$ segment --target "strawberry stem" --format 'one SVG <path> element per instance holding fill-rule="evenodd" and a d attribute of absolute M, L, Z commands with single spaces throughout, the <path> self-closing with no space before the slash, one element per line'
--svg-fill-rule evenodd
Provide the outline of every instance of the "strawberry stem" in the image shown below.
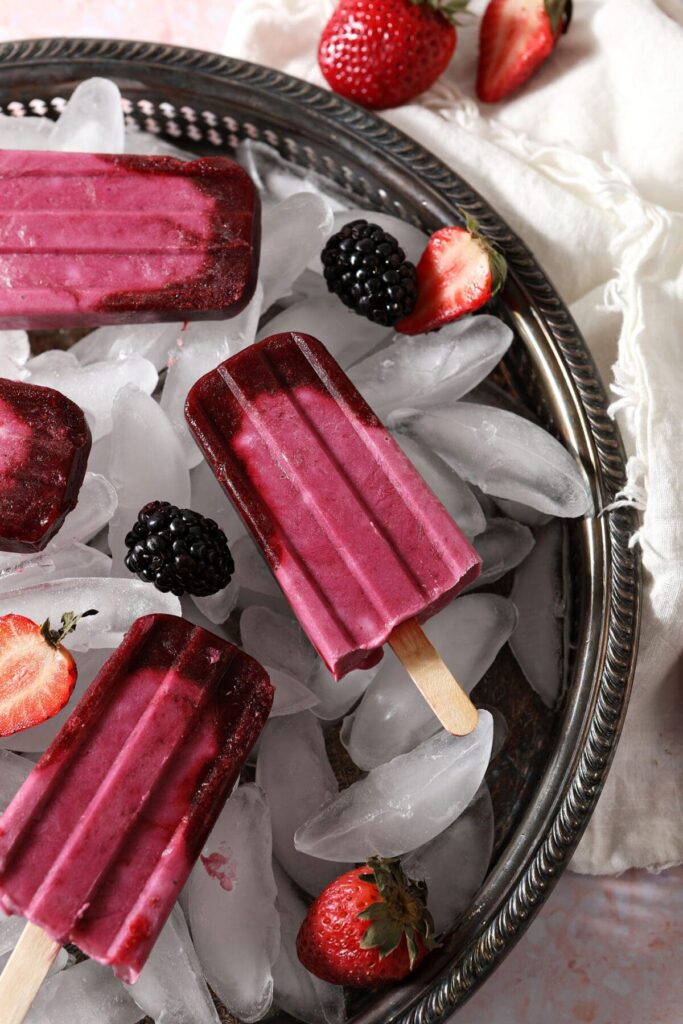
<path fill-rule="evenodd" d="M 505 257 L 498 247 L 482 234 L 479 223 L 474 216 L 460 209 L 460 213 L 464 220 L 467 231 L 475 238 L 486 251 L 488 256 L 491 270 L 491 297 L 495 296 L 501 289 L 505 282 L 507 275 L 507 263 Z"/>
<path fill-rule="evenodd" d="M 387 957 L 398 947 L 405 935 L 411 969 L 417 960 L 419 952 L 418 938 L 427 951 L 439 946 L 433 937 L 434 924 L 426 905 L 427 892 L 425 883 L 408 879 L 403 872 L 398 858 L 387 858 L 373 857 L 368 860 L 368 872 L 360 875 L 360 880 L 376 886 L 380 899 L 358 914 L 358 918 L 371 922 L 359 942 L 362 949 L 377 949 L 380 959 Z"/>
<path fill-rule="evenodd" d="M 457 25 L 457 16 L 462 13 L 471 14 L 467 9 L 469 0 L 408 0 L 413 6 L 425 6 L 430 8 L 441 15 L 449 22 Z"/>
<path fill-rule="evenodd" d="M 567 32 L 572 16 L 572 0 L 544 0 L 544 4 L 546 13 L 550 22 L 553 34 L 556 36 L 562 23 L 562 33 Z"/>
<path fill-rule="evenodd" d="M 75 630 L 78 623 L 82 618 L 98 614 L 98 610 L 90 609 L 83 613 L 79 614 L 71 612 L 64 613 L 61 618 L 61 625 L 59 629 L 52 629 L 49 618 L 43 623 L 40 630 L 41 634 L 48 643 L 55 648 L 59 646 L 69 634 Z"/>

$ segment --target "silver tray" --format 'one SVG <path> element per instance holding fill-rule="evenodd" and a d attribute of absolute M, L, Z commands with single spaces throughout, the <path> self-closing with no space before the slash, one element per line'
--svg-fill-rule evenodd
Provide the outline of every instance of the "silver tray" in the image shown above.
<path fill-rule="evenodd" d="M 473 215 L 506 255 L 511 272 L 496 311 L 515 329 L 516 341 L 498 372 L 498 381 L 579 458 L 590 481 L 597 511 L 612 503 L 624 480 L 624 455 L 618 431 L 606 412 L 606 397 L 589 351 L 568 311 L 529 250 L 481 196 L 430 153 L 375 116 L 331 94 L 272 70 L 209 53 L 165 45 L 111 40 L 44 39 L 0 45 L 0 106 L 8 114 L 57 114 L 78 82 L 95 74 L 116 80 L 125 98 L 129 122 L 200 153 L 229 151 L 245 136 L 265 142 L 293 162 L 326 175 L 360 204 L 395 214 L 428 230 L 461 220 L 463 210 Z M 410 980 L 380 994 L 350 997 L 349 1011 L 352 1024 L 435 1024 L 461 1005 L 481 984 L 519 938 L 565 868 L 596 804 L 622 727 L 636 657 L 640 595 L 639 566 L 627 540 L 636 527 L 634 513 L 624 508 L 567 524 L 569 557 L 566 575 L 567 629 L 564 688 L 556 707 L 548 712 L 530 691 L 510 657 L 502 656 L 477 691 L 478 702 L 500 706 L 512 729 L 505 753 L 493 762 L 487 776 L 496 808 L 496 845 L 489 875 L 467 913 L 459 920 L 444 945 Z"/>

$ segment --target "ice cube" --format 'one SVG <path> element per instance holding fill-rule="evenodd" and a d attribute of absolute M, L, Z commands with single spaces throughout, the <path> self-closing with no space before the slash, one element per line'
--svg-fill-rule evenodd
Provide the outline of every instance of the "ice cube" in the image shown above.
<path fill-rule="evenodd" d="M 226 622 L 236 605 L 239 591 L 239 579 L 235 573 L 226 587 L 211 595 L 202 597 L 192 595 L 192 599 L 200 612 L 214 625 L 220 625 Z"/>
<path fill-rule="evenodd" d="M 25 1024 L 104 1024 L 135 1024 L 142 1018 L 143 1014 L 124 986 L 114 975 L 110 968 L 91 960 L 86 960 L 51 977 L 42 985 L 25 1020 Z"/>
<path fill-rule="evenodd" d="M 70 350 L 83 366 L 96 362 L 124 358 L 134 355 L 142 356 L 150 361 L 158 371 L 165 367 L 169 357 L 177 348 L 183 325 L 179 323 L 153 323 L 149 324 L 126 324 L 98 328 L 79 340 Z"/>
<path fill-rule="evenodd" d="M 27 333 L 22 330 L 5 330 L 0 332 L 0 357 L 11 359 L 15 363 L 20 366 L 25 365 L 30 357 L 30 345 Z"/>
<path fill-rule="evenodd" d="M 50 148 L 50 138 L 54 128 L 54 122 L 48 118 L 28 116 L 16 117 L 0 114 L 0 148 L 16 150 L 45 150 Z"/>
<path fill-rule="evenodd" d="M 163 928 L 137 981 L 126 988 L 139 1007 L 158 1024 L 221 1024 L 210 993 L 203 976 L 197 956 L 189 934 L 183 911 L 176 905 Z"/>
<path fill-rule="evenodd" d="M 266 205 L 286 199 L 292 195 L 304 191 L 308 191 L 323 195 L 334 211 L 347 208 L 351 201 L 340 189 L 336 188 L 332 182 L 313 171 L 284 160 L 272 147 L 247 138 L 238 148 L 236 158 L 250 175 L 261 193 Z"/>
<path fill-rule="evenodd" d="M 316 660 L 316 655 L 304 633 L 294 620 L 283 616 L 265 607 L 251 606 L 244 611 L 240 620 L 240 632 L 244 649 L 268 668 L 276 669 L 305 684 L 313 672 Z"/>
<path fill-rule="evenodd" d="M 566 607 L 564 580 L 566 576 L 566 539 L 563 523 L 553 522 L 537 531 L 535 548 L 516 572 L 511 597 L 519 611 L 519 622 L 510 640 L 510 646 L 529 683 L 548 707 L 552 707 L 559 696 L 563 678 L 564 638 Z"/>
<path fill-rule="evenodd" d="M 365 692 L 379 670 L 379 665 L 366 670 L 355 670 L 349 673 L 340 681 L 334 679 L 320 658 L 316 657 L 314 668 L 306 683 L 319 702 L 312 708 L 313 713 L 323 721 L 335 721 L 348 712 Z"/>
<path fill-rule="evenodd" d="M 93 363 L 86 366 L 73 366 L 67 363 L 37 369 L 31 372 L 30 383 L 55 388 L 76 403 L 86 414 L 95 441 L 109 433 L 112 428 L 112 407 L 114 399 L 120 389 L 130 384 L 151 395 L 157 385 L 158 374 L 151 362 L 137 355 L 133 355 L 123 359 Z"/>
<path fill-rule="evenodd" d="M 408 877 L 426 882 L 428 891 L 427 904 L 433 918 L 436 934 L 450 930 L 458 916 L 467 910 L 486 876 L 493 849 L 494 833 L 493 807 L 488 787 L 483 783 L 468 808 L 443 832 L 426 845 L 407 855 L 401 863 Z"/>
<path fill-rule="evenodd" d="M 406 435 L 394 433 L 394 438 L 420 474 L 456 522 L 464 534 L 470 538 L 480 534 L 486 529 L 486 518 L 479 503 L 469 487 L 443 459 L 420 442 Z"/>
<path fill-rule="evenodd" d="M 82 82 L 76 87 L 52 131 L 47 148 L 52 150 L 116 154 L 124 151 L 124 121 L 121 95 L 117 86 L 109 79 L 95 77 Z"/>
<path fill-rule="evenodd" d="M 313 708 L 319 703 L 318 699 L 307 686 L 278 669 L 268 668 L 268 674 L 275 691 L 274 700 L 271 712 L 271 718 L 295 715 L 303 711 Z"/>
<path fill-rule="evenodd" d="M 263 732 L 259 750 L 255 780 L 265 792 L 271 812 L 274 855 L 287 873 L 302 889 L 312 895 L 316 895 L 338 875 L 350 869 L 351 864 L 319 860 L 295 849 L 293 839 L 296 830 L 338 792 L 337 782 L 328 760 L 322 729 L 317 719 L 309 711 L 297 715 L 270 721 Z"/>
<path fill-rule="evenodd" d="M 480 575 L 466 590 L 471 590 L 494 582 L 519 565 L 528 556 L 534 545 L 534 538 L 531 530 L 520 523 L 507 519 L 495 518 L 488 520 L 486 530 L 475 538 L 473 543 L 482 560 L 482 569 Z"/>
<path fill-rule="evenodd" d="M 258 1021 L 271 1008 L 273 989 L 272 968 L 280 952 L 279 918 L 275 906 L 277 892 L 273 876 L 270 816 L 264 795 L 256 785 L 243 785 L 236 790 L 226 804 L 192 873 L 189 892 L 189 907 L 191 930 L 196 950 L 208 981 L 231 1013 L 246 1022 Z"/>
<path fill-rule="evenodd" d="M 410 262 L 417 264 L 428 242 L 428 235 L 412 224 L 386 213 L 358 208 L 335 212 L 333 232 L 338 232 L 347 224 L 355 220 L 363 219 L 380 227 L 395 238 L 403 249 L 406 257 Z"/>
<path fill-rule="evenodd" d="M 16 362 L 11 358 L 0 353 L 0 377 L 10 380 L 26 380 L 29 375 L 29 371 L 23 366 Z"/>
<path fill-rule="evenodd" d="M 495 497 L 509 498 L 557 516 L 574 517 L 592 513 L 592 501 L 587 481 L 574 457 L 551 435 L 525 418 L 503 410 L 468 402 L 459 402 L 451 406 L 435 406 L 429 409 L 407 409 L 394 411 L 389 418 L 390 426 L 419 439 L 435 450 L 466 479 Z"/>
<path fill-rule="evenodd" d="M 162 138 L 149 132 L 139 130 L 135 127 L 126 127 L 124 145 L 124 152 L 132 154 L 168 156 L 185 161 L 195 159 L 197 155 L 177 147 Z"/>
<path fill-rule="evenodd" d="M 113 574 L 128 575 L 124 561 L 127 551 L 124 541 L 126 535 L 131 529 L 141 508 L 150 501 L 157 500 L 168 501 L 180 507 L 188 507 L 190 500 L 190 482 L 189 471 L 178 439 L 163 409 L 147 394 L 133 386 L 127 386 L 119 392 L 113 403 L 110 476 L 118 497 L 118 507 L 110 522 L 109 543 L 113 561 Z"/>
<path fill-rule="evenodd" d="M 387 650 L 380 668 L 355 713 L 343 722 L 342 740 L 354 762 L 362 769 L 369 770 L 411 750 L 440 728 L 438 720 L 394 654 Z M 501 648 L 510 637 L 517 623 L 516 609 L 509 600 L 498 595 L 482 594 L 458 598 L 424 625 L 424 630 L 465 691 L 469 693 L 489 668 Z"/>
<path fill-rule="evenodd" d="M 279 864 L 275 860 L 273 866 L 277 889 L 277 904 L 280 920 L 281 942 L 279 957 L 273 967 L 274 1002 L 287 1013 L 305 1024 L 344 1024 L 345 1010 L 343 989 L 320 980 L 306 970 L 299 960 L 296 949 L 296 940 L 299 929 L 307 913 L 307 906 Z"/>
<path fill-rule="evenodd" d="M 7 749 L 2 749 L 0 753 L 0 813 L 3 813 L 34 767 L 33 763 Z M 3 926 L 7 919 L 0 914 L 0 942 L 2 942 L 8 929 Z M 5 952 L 9 949 L 13 948 L 13 944 L 9 946 L 0 946 L 0 951 Z M 8 920 L 15 920 L 13 917 Z"/>
<path fill-rule="evenodd" d="M 191 472 L 191 505 L 192 509 L 217 522 L 226 534 L 232 551 L 234 542 L 245 535 L 246 529 L 241 518 L 223 489 L 217 480 L 207 462 L 203 460 Z"/>
<path fill-rule="evenodd" d="M 455 737 L 442 730 L 408 753 L 378 767 L 335 797 L 295 833 L 295 846 L 301 851 L 324 859 L 362 862 L 374 854 L 387 857 L 399 856 L 427 843 L 451 824 L 467 807 L 483 779 L 491 752 L 493 725 L 491 714 L 482 710 L 475 730 L 467 736 Z"/>
<path fill-rule="evenodd" d="M 77 542 L 86 543 L 110 522 L 116 510 L 118 501 L 115 488 L 106 477 L 99 474 L 88 472 L 85 476 L 76 507 L 66 518 L 64 523 L 46 550 L 54 551 Z"/>
<path fill-rule="evenodd" d="M 18 932 L 10 948 L 0 954 L 0 974 L 3 971 L 10 957 L 13 948 L 16 944 L 27 922 L 24 918 L 15 917 L 6 920 L 13 922 L 13 929 L 7 933 L 8 937 Z M 66 949 L 62 948 L 58 952 L 51 965 L 46 976 L 48 978 L 62 970 L 69 965 L 71 959 Z M 2 945 L 2 923 L 0 923 L 0 945 Z"/>
<path fill-rule="evenodd" d="M 266 323 L 258 332 L 259 339 L 291 331 L 308 334 L 319 339 L 342 367 L 348 367 L 362 356 L 376 348 L 391 336 L 391 331 L 356 314 L 342 303 L 337 296 L 329 295 L 323 297 L 302 301 L 289 306 Z"/>
<path fill-rule="evenodd" d="M 504 515 L 525 525 L 531 527 L 535 527 L 544 525 L 550 521 L 551 517 L 548 513 L 544 513 L 521 503 L 507 499 L 497 498 L 495 503 Z"/>
<path fill-rule="evenodd" d="M 76 662 L 78 675 L 74 690 L 66 706 L 56 715 L 37 725 L 10 736 L 0 738 L 0 747 L 15 751 L 21 751 L 30 756 L 44 752 L 51 743 L 104 664 L 112 654 L 111 649 L 97 649 L 85 652 L 72 652 Z M 70 638 L 68 642 L 69 649 L 74 649 Z"/>
<path fill-rule="evenodd" d="M 80 576 L 99 577 L 109 577 L 111 570 L 111 559 L 101 552 L 88 546 L 74 543 L 69 547 L 52 551 L 48 548 L 42 555 L 14 556 L 17 560 L 11 568 L 4 566 L 0 571 L 0 592 L 20 590 L 44 580 L 50 580 Z"/>
<path fill-rule="evenodd" d="M 266 605 L 277 611 L 289 614 L 289 605 L 277 581 L 270 570 L 258 547 L 250 535 L 242 535 L 231 547 L 239 583 L 238 601 L 244 607 L 255 602 L 259 605 Z"/>
<path fill-rule="evenodd" d="M 293 284 L 316 254 L 320 253 L 331 231 L 333 220 L 333 212 L 328 202 L 321 196 L 306 192 L 301 192 L 291 196 L 263 213 L 263 236 L 259 274 L 264 290 L 263 309 L 267 310 L 274 301 L 290 292 Z"/>
<path fill-rule="evenodd" d="M 496 317 L 482 315 L 463 319 L 447 325 L 437 332 L 411 337 L 397 335 L 390 346 L 370 356 L 352 368 L 349 375 L 370 405 L 381 418 L 394 409 L 404 406 L 418 407 L 455 402 L 488 375 L 509 348 L 513 336 L 511 329 Z"/>
<path fill-rule="evenodd" d="M 110 648 L 119 646 L 124 635 L 137 617 L 153 613 L 180 614 L 180 601 L 171 594 L 162 594 L 149 584 L 133 579 L 65 578 L 18 590 L 5 592 L 0 595 L 0 616 L 12 613 L 23 615 L 40 624 L 48 618 L 58 624 L 62 614 L 69 611 L 79 613 L 89 609 L 98 609 L 98 615 L 81 620 L 75 632 L 69 636 L 69 649 L 84 651 L 93 648 Z"/>
<path fill-rule="evenodd" d="M 192 322 L 181 332 L 176 349 L 170 359 L 161 402 L 182 447 L 188 465 L 191 469 L 202 461 L 202 455 L 189 430 L 184 411 L 188 393 L 197 380 L 254 340 L 262 303 L 262 292 L 259 284 L 251 301 L 239 315 L 228 320 L 211 322 Z"/>

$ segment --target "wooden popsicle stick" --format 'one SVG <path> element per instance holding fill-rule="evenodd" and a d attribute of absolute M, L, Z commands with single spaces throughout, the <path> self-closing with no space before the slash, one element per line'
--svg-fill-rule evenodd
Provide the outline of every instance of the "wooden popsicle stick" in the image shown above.
<path fill-rule="evenodd" d="M 397 626 L 389 636 L 388 642 L 444 728 L 450 733 L 456 735 L 467 735 L 475 729 L 478 719 L 477 709 L 447 667 L 417 621 L 413 618 Z"/>
<path fill-rule="evenodd" d="M 4 1024 L 22 1024 L 44 979 L 60 949 L 61 945 L 40 928 L 32 923 L 27 923 L 0 977 L 0 1021 Z"/>

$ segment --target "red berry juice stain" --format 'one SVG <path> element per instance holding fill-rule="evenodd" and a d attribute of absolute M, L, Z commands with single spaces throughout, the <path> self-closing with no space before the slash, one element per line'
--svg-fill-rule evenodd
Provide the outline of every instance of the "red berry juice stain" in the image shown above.
<path fill-rule="evenodd" d="M 207 856 L 202 855 L 200 858 L 203 865 L 210 877 L 216 879 L 225 891 L 231 891 L 236 880 L 237 876 L 237 872 L 236 865 L 231 862 L 229 858 L 219 852 L 215 852 Z"/>

